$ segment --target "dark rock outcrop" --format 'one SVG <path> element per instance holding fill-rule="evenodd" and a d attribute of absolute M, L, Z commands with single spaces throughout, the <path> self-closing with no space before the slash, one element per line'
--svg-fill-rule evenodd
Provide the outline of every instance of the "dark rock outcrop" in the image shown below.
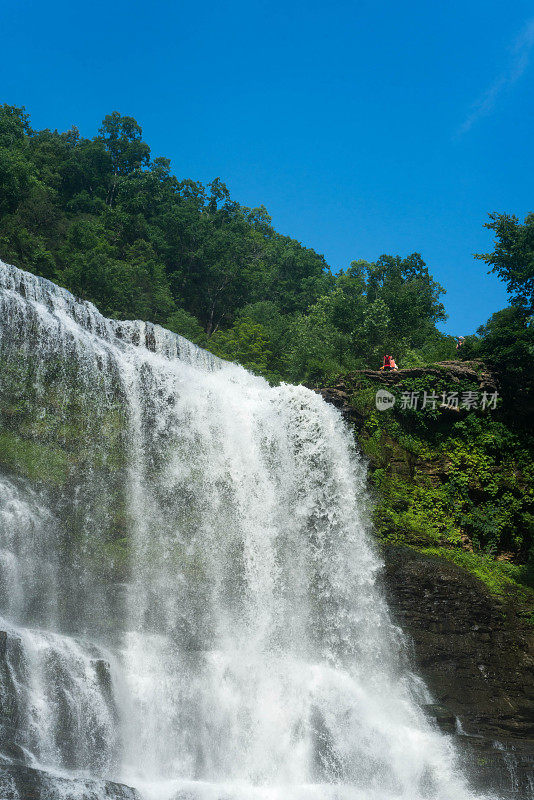
<path fill-rule="evenodd" d="M 527 618 L 527 611 L 507 600 L 494 597 L 479 580 L 454 564 L 401 546 L 387 546 L 384 551 L 385 566 L 384 582 L 391 611 L 411 643 L 415 669 L 425 680 L 435 700 L 435 705 L 427 706 L 427 712 L 446 733 L 463 733 L 457 736 L 466 767 L 477 789 L 502 792 L 506 796 L 527 798 L 534 796 L 534 628 Z"/>
<path fill-rule="evenodd" d="M 4 800 L 56 800 L 60 797 L 64 800 L 101 800 L 105 798 L 112 800 L 141 800 L 138 792 L 130 787 L 109 781 L 82 779 L 71 779 L 50 774 L 44 771 L 21 765 L 12 765 L 0 766 L 0 797 Z"/>
<path fill-rule="evenodd" d="M 483 737 L 472 737 L 464 734 L 455 736 L 456 746 L 460 753 L 463 770 L 468 778 L 472 788 L 477 792 L 490 793 L 501 800 L 532 800 L 534 796 L 534 764 L 532 742 L 515 739 L 493 740 Z"/>
<path fill-rule="evenodd" d="M 19 744 L 17 740 L 19 731 L 20 713 L 20 700 L 15 679 L 22 668 L 22 652 L 20 640 L 4 631 L 0 631 L 0 752 L 11 755 L 14 751 L 18 754 Z"/>
<path fill-rule="evenodd" d="M 510 736 L 534 737 L 534 628 L 521 613 L 520 609 L 490 594 L 483 583 L 453 563 L 417 552 L 411 548 L 388 546 L 385 550 L 385 582 L 390 606 L 403 628 L 413 640 L 415 657 L 438 703 L 458 717 L 466 731 L 495 737 Z"/>

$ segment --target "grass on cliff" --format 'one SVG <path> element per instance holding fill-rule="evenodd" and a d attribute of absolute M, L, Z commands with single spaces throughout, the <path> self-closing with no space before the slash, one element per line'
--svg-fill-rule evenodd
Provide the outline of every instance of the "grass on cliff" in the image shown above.
<path fill-rule="evenodd" d="M 504 561 L 498 561 L 488 554 L 468 552 L 457 548 L 433 547 L 423 547 L 417 549 L 422 553 L 442 558 L 451 561 L 474 575 L 483 582 L 492 593 L 498 595 L 513 594 L 525 601 L 534 602 L 534 591 L 531 587 L 533 576 L 527 574 L 529 567 L 525 565 L 519 565 Z"/>

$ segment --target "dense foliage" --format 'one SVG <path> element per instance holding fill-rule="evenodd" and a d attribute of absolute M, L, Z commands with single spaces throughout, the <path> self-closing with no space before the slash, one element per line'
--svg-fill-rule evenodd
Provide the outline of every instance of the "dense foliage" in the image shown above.
<path fill-rule="evenodd" d="M 490 221 L 484 226 L 496 233 L 495 248 L 492 253 L 476 255 L 476 257 L 485 261 L 499 277 L 505 281 L 514 304 L 522 308 L 527 312 L 534 313 L 534 213 L 528 214 L 523 224 L 520 224 L 518 218 L 514 215 L 493 213 L 489 215 Z"/>
<path fill-rule="evenodd" d="M 534 214 L 529 214 L 522 226 L 515 216 L 504 214 L 490 214 L 490 222 L 485 225 L 496 233 L 494 252 L 477 256 L 485 261 L 506 283 L 511 297 L 511 306 L 493 314 L 486 324 L 479 328 L 476 336 L 467 337 L 462 353 L 465 358 L 483 358 L 499 375 L 502 394 L 506 401 L 505 408 L 511 417 L 528 425 L 534 410 L 534 375 L 532 367 L 534 352 Z"/>
<path fill-rule="evenodd" d="M 481 408 L 479 382 L 468 373 L 461 379 L 444 368 L 423 370 L 416 378 L 408 372 L 392 390 L 398 400 L 392 410 L 377 411 L 375 404 L 376 380 L 358 373 L 344 378 L 343 386 L 362 422 L 359 438 L 363 451 L 369 458 L 376 499 L 373 512 L 376 532 L 386 542 L 403 543 L 459 561 L 497 590 L 511 584 L 534 587 L 534 441 L 528 429 L 511 425 L 504 399 L 490 407 Z M 441 406 L 441 400 L 424 408 L 403 406 L 402 395 L 424 396 L 439 395 L 473 396 L 479 399 L 472 407 L 447 408 Z M 477 361 L 468 366 L 478 368 Z"/>
<path fill-rule="evenodd" d="M 375 264 L 359 261 L 334 276 L 322 256 L 274 230 L 265 207 L 249 209 L 232 200 L 226 187 L 218 177 L 207 186 L 172 175 L 168 159 L 152 158 L 137 121 L 116 112 L 106 116 L 96 137 L 84 139 L 75 127 L 65 132 L 33 130 L 25 110 L 5 105 L 0 109 L 0 258 L 62 284 L 78 296 L 93 301 L 106 316 L 148 319 L 162 324 L 225 357 L 233 359 L 271 379 L 321 381 L 326 375 L 352 368 L 377 365 L 384 350 L 392 350 L 403 365 L 450 356 L 454 351 L 453 339 L 438 332 L 434 324 L 446 317 L 440 298 L 443 290 L 432 278 L 418 253 L 404 258 L 383 255 Z"/>

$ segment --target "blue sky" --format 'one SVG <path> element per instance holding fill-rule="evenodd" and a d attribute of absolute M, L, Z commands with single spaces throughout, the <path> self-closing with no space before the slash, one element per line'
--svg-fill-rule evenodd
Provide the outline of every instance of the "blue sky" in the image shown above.
<path fill-rule="evenodd" d="M 435 278 L 448 290 L 444 300 L 450 319 L 443 328 L 453 334 L 468 334 L 506 303 L 505 287 L 471 254 L 491 249 L 491 233 L 482 227 L 490 210 L 524 215 L 534 210 L 532 136 L 534 73 L 534 2 L 513 2 L 337 0 L 205 2 L 113 0 L 86 3 L 3 0 L 0 10 L 2 36 L 1 101 L 27 106 L 34 127 L 67 128 L 76 123 L 84 136 L 94 135 L 103 116 L 115 109 L 138 119 L 154 155 L 170 156 L 176 175 L 206 181 L 220 175 L 238 201 L 248 206 L 266 205 L 276 228 L 323 253 L 335 272 L 357 258 L 373 260 L 383 253 L 421 252 Z"/>

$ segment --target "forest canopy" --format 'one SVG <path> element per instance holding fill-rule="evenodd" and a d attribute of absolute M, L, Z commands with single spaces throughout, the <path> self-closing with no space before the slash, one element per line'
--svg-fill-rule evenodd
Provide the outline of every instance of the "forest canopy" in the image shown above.
<path fill-rule="evenodd" d="M 433 279 L 420 255 L 383 255 L 374 263 L 356 260 L 345 270 L 334 275 L 323 256 L 275 230 L 265 207 L 247 208 L 233 199 L 219 176 L 206 186 L 191 179 L 174 176 L 168 158 L 152 158 L 138 121 L 115 111 L 105 117 L 96 137 L 84 138 L 75 126 L 68 131 L 34 130 L 25 109 L 6 105 L 0 108 L 0 258 L 55 281 L 78 296 L 93 301 L 103 314 L 117 318 L 138 318 L 160 323 L 226 358 L 232 359 L 272 380 L 319 382 L 336 373 L 360 367 L 378 367 L 382 353 L 390 350 L 404 367 L 453 355 L 454 339 L 439 332 L 435 325 L 446 317 L 441 299 L 444 289 Z"/>

